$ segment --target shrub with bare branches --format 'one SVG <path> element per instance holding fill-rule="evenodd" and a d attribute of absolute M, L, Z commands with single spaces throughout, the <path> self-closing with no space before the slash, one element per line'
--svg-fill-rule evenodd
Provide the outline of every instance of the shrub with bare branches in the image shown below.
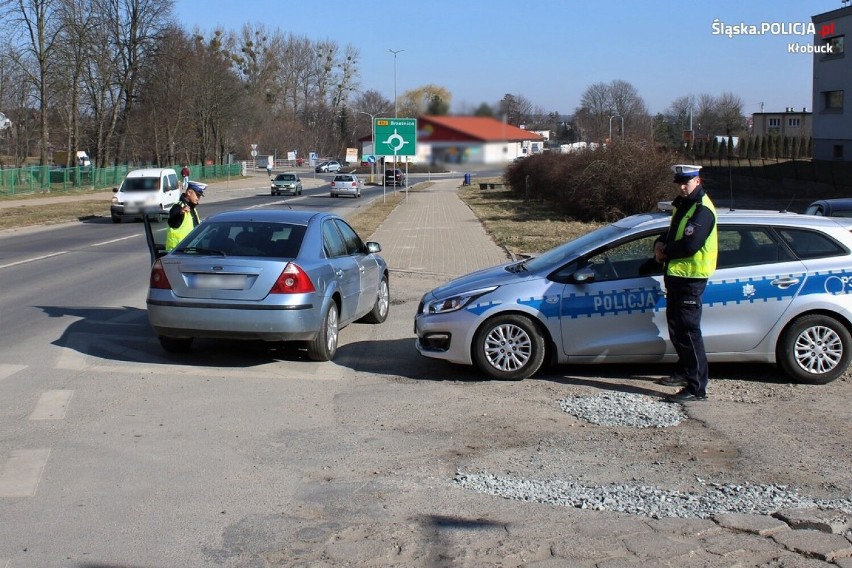
<path fill-rule="evenodd" d="M 610 222 L 628 215 L 656 210 L 657 202 L 672 199 L 672 191 L 670 166 L 678 161 L 675 153 L 659 151 L 637 142 L 626 142 L 567 154 L 548 153 L 532 156 L 510 166 L 505 173 L 506 183 L 515 191 L 536 199 L 543 199 L 553 203 L 562 212 L 578 220 Z"/>

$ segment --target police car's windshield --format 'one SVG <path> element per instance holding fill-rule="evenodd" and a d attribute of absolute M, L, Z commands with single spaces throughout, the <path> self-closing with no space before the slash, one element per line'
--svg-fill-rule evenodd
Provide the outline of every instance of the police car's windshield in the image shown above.
<path fill-rule="evenodd" d="M 592 248 L 602 243 L 610 241 L 625 233 L 627 229 L 613 225 L 609 225 L 595 230 L 578 238 L 556 247 L 524 262 L 526 269 L 530 271 L 549 270 L 555 266 L 559 266 L 568 262 Z"/>

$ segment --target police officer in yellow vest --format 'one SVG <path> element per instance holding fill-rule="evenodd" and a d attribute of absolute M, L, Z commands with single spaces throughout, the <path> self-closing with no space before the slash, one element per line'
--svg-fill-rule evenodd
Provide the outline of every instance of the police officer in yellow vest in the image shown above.
<path fill-rule="evenodd" d="M 207 184 L 189 181 L 185 190 L 176 204 L 172 206 L 169 212 L 168 223 L 169 229 L 167 230 L 165 248 L 167 252 L 174 249 L 180 241 L 190 233 L 192 229 L 201 222 L 196 208 L 203 195 Z"/>
<path fill-rule="evenodd" d="M 700 166 L 690 165 L 676 165 L 671 168 L 675 175 L 673 180 L 679 187 L 679 193 L 672 203 L 674 208 L 668 232 L 655 242 L 654 252 L 656 261 L 665 264 L 666 314 L 670 339 L 679 357 L 677 373 L 659 383 L 668 386 L 683 386 L 682 390 L 667 399 L 673 402 L 686 402 L 706 399 L 709 376 L 707 359 L 700 325 L 702 310 L 702 296 L 709 278 L 715 269 L 718 253 L 715 207 L 701 185 Z"/>

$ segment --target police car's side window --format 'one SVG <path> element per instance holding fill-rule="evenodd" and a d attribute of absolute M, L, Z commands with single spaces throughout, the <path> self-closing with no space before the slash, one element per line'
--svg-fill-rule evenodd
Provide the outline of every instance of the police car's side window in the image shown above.
<path fill-rule="evenodd" d="M 595 272 L 595 282 L 619 279 L 633 278 L 662 273 L 662 265 L 654 261 L 653 256 L 654 243 L 661 234 L 655 233 L 618 244 L 612 248 L 600 252 L 588 258 L 587 266 Z"/>
<path fill-rule="evenodd" d="M 841 256 L 847 254 L 846 249 L 826 235 L 813 231 L 803 229 L 781 228 L 778 231 L 786 243 L 795 253 L 798 258 L 803 259 L 823 258 L 835 256 Z"/>
<path fill-rule="evenodd" d="M 788 249 L 781 244 L 769 229 L 760 227 L 728 226 L 718 228 L 718 252 L 717 269 L 732 268 L 736 267 L 789 261 L 794 259 Z"/>

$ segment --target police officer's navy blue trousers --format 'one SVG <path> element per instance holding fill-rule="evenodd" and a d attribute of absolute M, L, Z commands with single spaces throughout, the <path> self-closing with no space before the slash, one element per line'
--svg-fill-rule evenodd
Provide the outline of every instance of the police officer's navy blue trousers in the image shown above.
<path fill-rule="evenodd" d="M 666 298 L 666 314 L 670 339 L 679 358 L 678 364 L 680 373 L 687 379 L 689 391 L 698 396 L 705 396 L 709 377 L 709 372 L 703 338 L 700 325 L 702 312 L 702 295 L 706 287 L 706 280 L 700 279 L 665 276 Z"/>

